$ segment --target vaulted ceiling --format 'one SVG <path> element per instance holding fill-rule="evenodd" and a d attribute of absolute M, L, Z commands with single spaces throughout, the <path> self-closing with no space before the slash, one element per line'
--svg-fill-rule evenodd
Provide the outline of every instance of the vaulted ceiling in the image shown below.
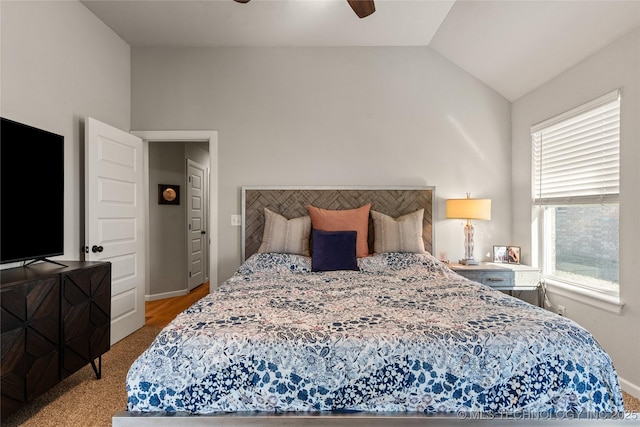
<path fill-rule="evenodd" d="M 489 86 L 509 100 L 514 101 L 640 25 L 640 1 L 591 0 L 557 1 L 379 0 L 375 0 L 376 12 L 361 20 L 353 13 L 346 0 L 253 0 L 245 4 L 229 0 L 83 0 L 83 4 L 133 47 L 211 47 L 300 46 L 428 46 Z"/>

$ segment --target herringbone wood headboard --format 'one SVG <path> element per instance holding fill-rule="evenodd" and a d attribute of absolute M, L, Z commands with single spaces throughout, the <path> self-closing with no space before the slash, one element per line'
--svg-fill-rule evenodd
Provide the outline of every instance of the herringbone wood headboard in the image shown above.
<path fill-rule="evenodd" d="M 248 186 L 242 188 L 243 210 L 243 260 L 257 252 L 263 236 L 265 207 L 289 219 L 309 214 L 306 207 L 310 205 L 326 209 L 353 209 L 371 202 L 371 209 L 396 217 L 424 208 L 423 235 L 426 250 L 432 253 L 433 247 L 433 232 L 432 219 L 434 192 L 434 187 L 374 187 L 352 188 L 341 187 L 331 188 L 296 187 L 258 187 Z M 370 218 L 369 225 L 369 247 L 373 248 L 373 224 Z"/>

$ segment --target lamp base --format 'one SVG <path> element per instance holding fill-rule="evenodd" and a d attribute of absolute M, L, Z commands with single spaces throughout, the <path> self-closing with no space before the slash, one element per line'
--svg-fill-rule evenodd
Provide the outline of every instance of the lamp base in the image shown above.
<path fill-rule="evenodd" d="M 473 259 L 461 259 L 460 261 L 459 259 L 459 264 L 466 265 L 480 265 L 480 261 Z"/>

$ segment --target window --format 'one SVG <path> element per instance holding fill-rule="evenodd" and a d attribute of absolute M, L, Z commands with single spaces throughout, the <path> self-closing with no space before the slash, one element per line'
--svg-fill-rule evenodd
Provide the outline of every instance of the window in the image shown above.
<path fill-rule="evenodd" d="M 611 295 L 618 295 L 619 221 L 619 176 L 620 94 L 617 90 L 599 98 L 532 127 L 531 132 L 532 139 L 534 183 L 533 195 L 534 203 L 539 206 L 542 268 L 544 276 L 553 280 Z"/>

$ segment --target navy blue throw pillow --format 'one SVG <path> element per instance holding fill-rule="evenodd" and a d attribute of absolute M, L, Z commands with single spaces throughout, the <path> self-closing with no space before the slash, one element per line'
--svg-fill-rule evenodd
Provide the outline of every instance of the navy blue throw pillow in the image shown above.
<path fill-rule="evenodd" d="M 323 231 L 314 229 L 312 232 L 312 271 L 358 270 L 356 254 L 356 245 L 357 231 Z"/>

